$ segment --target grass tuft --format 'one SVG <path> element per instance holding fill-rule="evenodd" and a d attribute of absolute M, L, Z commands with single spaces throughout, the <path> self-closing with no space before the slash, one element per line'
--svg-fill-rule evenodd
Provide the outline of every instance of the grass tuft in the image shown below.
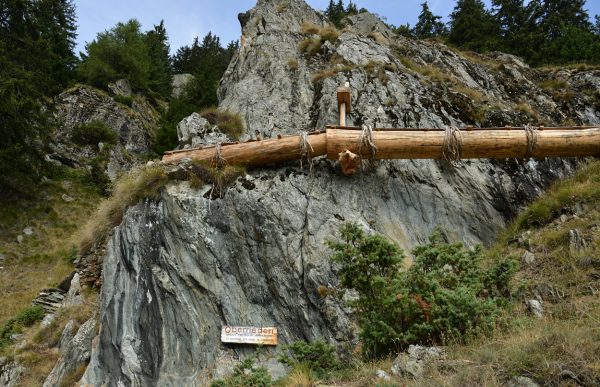
<path fill-rule="evenodd" d="M 240 137 L 244 132 L 244 124 L 241 116 L 242 115 L 225 110 L 220 110 L 214 107 L 204 109 L 200 113 L 200 115 L 209 121 L 213 125 L 217 125 L 220 131 L 227 135 L 235 141 L 238 141 Z"/>
<path fill-rule="evenodd" d="M 163 168 L 159 167 L 144 167 L 139 169 L 135 169 L 122 176 L 115 185 L 112 196 L 101 203 L 98 210 L 97 215 L 93 217 L 86 223 L 77 236 L 79 253 L 82 254 L 88 252 L 106 238 L 111 229 L 118 225 L 121 221 L 126 210 L 140 201 L 144 199 L 158 199 L 161 188 L 167 183 L 168 178 Z"/>

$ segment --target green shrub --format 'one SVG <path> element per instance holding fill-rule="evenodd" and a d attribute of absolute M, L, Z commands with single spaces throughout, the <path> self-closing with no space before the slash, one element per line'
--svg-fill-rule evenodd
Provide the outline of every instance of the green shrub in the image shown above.
<path fill-rule="evenodd" d="M 11 335 L 22 332 L 22 328 L 31 326 L 38 321 L 42 320 L 44 316 L 44 309 L 40 306 L 33 306 L 25 309 L 16 316 L 7 321 L 0 331 L 0 349 L 10 344 Z"/>
<path fill-rule="evenodd" d="M 116 102 L 120 103 L 129 107 L 132 107 L 133 103 L 133 98 L 131 97 L 126 96 L 118 94 L 112 97 Z"/>
<path fill-rule="evenodd" d="M 310 343 L 299 341 L 283 347 L 283 350 L 288 350 L 290 354 L 282 354 L 278 360 L 282 363 L 295 368 L 299 366 L 308 368 L 320 379 L 330 372 L 339 369 L 340 365 L 336 357 L 336 352 L 333 346 L 322 341 L 317 341 Z"/>
<path fill-rule="evenodd" d="M 89 145 L 96 146 L 100 143 L 115 144 L 118 142 L 118 133 L 115 131 L 107 127 L 106 124 L 100 121 L 92 121 L 74 127 L 71 134 L 71 138 L 74 143 L 83 146 Z"/>
<path fill-rule="evenodd" d="M 213 387 L 268 387 L 273 385 L 272 380 L 266 368 L 262 367 L 255 367 L 256 357 L 249 357 L 237 365 L 234 370 L 232 375 L 224 379 L 215 381 L 210 385 Z"/>
<path fill-rule="evenodd" d="M 106 160 L 101 157 L 96 157 L 90 161 L 90 168 L 86 180 L 93 186 L 103 195 L 106 195 L 110 193 L 111 181 L 109 177 L 106 173 Z"/>
<path fill-rule="evenodd" d="M 200 112 L 200 115 L 209 121 L 213 125 L 217 125 L 220 131 L 227 135 L 235 141 L 239 140 L 244 131 L 244 126 L 243 121 L 240 115 L 226 110 L 221 110 L 213 107 L 205 109 Z"/>
<path fill-rule="evenodd" d="M 453 244 L 442 243 L 440 233 L 433 233 L 428 244 L 414 249 L 415 261 L 409 270 L 401 270 L 402 252 L 397 246 L 378 235 L 367 236 L 358 225 L 350 223 L 341 227 L 341 241 L 329 241 L 327 245 L 335 251 L 332 260 L 341 264 L 339 275 L 342 287 L 358 291 L 358 298 L 350 303 L 357 313 L 365 354 L 379 356 L 401 350 L 411 344 L 423 344 L 442 343 L 449 341 L 462 341 L 469 333 L 484 332 L 492 327 L 499 312 L 500 297 L 508 294 L 509 283 L 516 270 L 516 264 L 510 260 L 504 260 L 488 270 L 481 267 L 481 247 L 466 251 L 461 243 Z"/>

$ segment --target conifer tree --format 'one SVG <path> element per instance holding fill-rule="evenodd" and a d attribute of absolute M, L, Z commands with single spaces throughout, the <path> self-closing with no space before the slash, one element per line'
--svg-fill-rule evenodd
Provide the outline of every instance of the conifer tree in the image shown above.
<path fill-rule="evenodd" d="M 444 35 L 446 31 L 445 25 L 441 21 L 441 17 L 433 14 L 430 10 L 427 2 L 421 3 L 422 10 L 418 18 L 418 22 L 415 27 L 414 32 L 415 36 L 419 38 L 430 38 Z"/>
<path fill-rule="evenodd" d="M 73 8 L 70 1 L 54 1 L 2 0 L 0 6 L 0 200 L 15 195 L 31 194 L 36 191 L 29 189 L 44 169 L 43 148 L 47 144 L 52 108 L 48 101 L 69 79 L 69 72 L 73 62 L 72 54 L 74 17 Z"/>
<path fill-rule="evenodd" d="M 164 22 L 162 19 L 159 25 L 154 25 L 154 28 L 146 33 L 146 40 L 148 48 L 148 53 L 150 61 L 150 66 L 148 86 L 151 90 L 160 94 L 165 98 L 169 98 L 171 94 L 171 66 L 170 62 L 168 38 L 166 30 L 164 26 Z"/>
<path fill-rule="evenodd" d="M 453 12 L 450 16 L 450 31 L 448 37 L 449 42 L 455 45 L 469 50 L 480 51 L 486 51 L 494 48 L 495 44 L 495 39 L 498 34 L 496 25 L 492 16 L 485 8 L 484 3 L 480 0 L 458 0 Z"/>
<path fill-rule="evenodd" d="M 359 11 L 356 4 L 351 0 L 350 1 L 345 11 L 346 15 L 346 16 L 350 16 L 355 15 L 359 13 Z"/>

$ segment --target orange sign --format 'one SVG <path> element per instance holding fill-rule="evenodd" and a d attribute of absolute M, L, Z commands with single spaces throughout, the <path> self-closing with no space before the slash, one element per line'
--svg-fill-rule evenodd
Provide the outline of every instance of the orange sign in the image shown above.
<path fill-rule="evenodd" d="M 247 327 L 223 326 L 221 334 L 221 341 L 224 343 L 251 344 L 256 345 L 262 345 L 277 346 L 277 328 L 267 327 L 269 328 Z"/>

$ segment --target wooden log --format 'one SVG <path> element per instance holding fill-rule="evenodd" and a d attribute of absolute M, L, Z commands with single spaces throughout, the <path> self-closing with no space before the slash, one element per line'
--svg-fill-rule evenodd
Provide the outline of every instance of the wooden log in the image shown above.
<path fill-rule="evenodd" d="M 373 131 L 374 144 L 377 148 L 376 159 L 441 159 L 445 133 L 441 131 Z M 462 158 L 466 159 L 477 158 L 524 158 L 529 156 L 527 151 L 528 145 L 526 132 L 521 130 L 485 130 L 461 131 L 462 141 Z M 567 157 L 600 156 L 600 128 L 575 130 L 550 130 L 538 131 L 537 144 L 531 156 L 536 157 Z M 347 150 L 359 154 L 361 132 L 353 130 L 333 129 L 327 129 L 327 155 L 329 159 L 337 160 L 340 153 Z M 362 158 L 372 157 L 368 149 L 362 149 Z"/>
<path fill-rule="evenodd" d="M 514 130 L 498 129 L 461 131 L 462 141 L 462 159 L 479 158 L 566 157 L 600 156 L 600 127 L 585 129 L 559 128 L 547 128 L 543 131 L 538 131 L 536 146 L 532 154 L 528 155 L 528 141 L 525 130 Z M 445 132 L 437 130 L 387 130 L 373 132 L 374 143 L 378 149 L 376 159 L 441 159 Z M 300 136 L 290 136 L 280 138 L 235 144 L 229 144 L 221 146 L 221 154 L 230 164 L 252 166 L 273 164 L 301 159 Z M 349 151 L 358 155 L 361 135 L 361 131 L 341 129 L 329 129 L 324 133 L 315 133 L 308 136 L 312 157 L 327 155 L 329 159 L 337 160 L 341 152 Z M 162 160 L 167 163 L 175 163 L 187 158 L 208 161 L 215 156 L 215 147 L 169 152 L 165 153 Z M 362 149 L 362 158 L 372 157 L 368 149 Z"/>
<path fill-rule="evenodd" d="M 373 131 L 413 131 L 417 132 L 428 131 L 439 131 L 444 132 L 445 128 L 373 128 Z M 471 126 L 468 126 L 464 128 L 458 128 L 464 131 L 479 131 L 502 130 L 524 130 L 524 127 L 489 127 L 479 128 Z M 600 126 L 580 126 L 558 127 L 548 127 L 540 126 L 537 128 L 541 131 L 546 130 L 577 130 L 597 128 Z M 334 125 L 327 125 L 325 129 L 334 129 L 355 130 L 362 131 L 362 127 L 357 127 Z"/>
<path fill-rule="evenodd" d="M 300 136 L 289 136 L 286 137 L 235 144 L 225 145 L 221 146 L 221 155 L 229 164 L 251 166 L 265 165 L 300 159 L 301 157 Z M 188 158 L 194 160 L 209 161 L 215 156 L 215 147 L 208 147 L 206 148 L 185 150 L 165 153 L 162 160 L 167 163 L 176 163 Z M 327 137 L 326 133 L 308 134 L 311 157 L 316 157 L 326 154 L 326 143 Z"/>

